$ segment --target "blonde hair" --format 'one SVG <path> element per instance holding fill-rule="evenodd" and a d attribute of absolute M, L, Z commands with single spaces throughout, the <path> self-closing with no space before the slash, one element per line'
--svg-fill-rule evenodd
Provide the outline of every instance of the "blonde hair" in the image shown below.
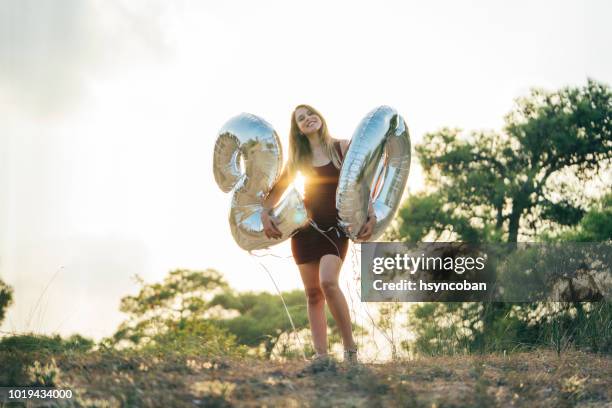
<path fill-rule="evenodd" d="M 312 153 L 308 139 L 299 129 L 295 115 L 296 110 L 300 108 L 305 108 L 317 115 L 320 119 L 322 124 L 318 132 L 321 145 L 335 167 L 340 169 L 342 163 L 338 153 L 334 146 L 334 141 L 329 133 L 326 122 L 322 115 L 314 108 L 305 104 L 299 104 L 293 111 L 291 117 L 291 124 L 289 136 L 289 153 L 288 166 L 289 172 L 292 177 L 300 170 L 304 175 L 311 173 Z"/>

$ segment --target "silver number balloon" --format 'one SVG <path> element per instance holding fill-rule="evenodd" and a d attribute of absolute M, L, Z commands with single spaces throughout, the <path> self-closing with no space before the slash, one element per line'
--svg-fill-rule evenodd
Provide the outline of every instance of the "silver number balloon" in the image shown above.
<path fill-rule="evenodd" d="M 252 114 L 243 113 L 230 119 L 220 130 L 215 143 L 213 165 L 213 173 L 218 186 L 225 192 L 233 191 L 229 220 L 232 235 L 240 247 L 246 250 L 262 249 L 281 242 L 290 237 L 292 233 L 308 222 L 306 210 L 299 193 L 292 187 L 273 210 L 273 216 L 277 221 L 278 228 L 282 233 L 282 238 L 277 240 L 270 239 L 265 236 L 261 219 L 262 203 L 266 194 L 271 188 L 281 173 L 282 161 L 282 150 L 278 135 L 268 122 Z M 244 171 L 240 167 L 241 159 Z"/>
<path fill-rule="evenodd" d="M 377 221 L 369 241 L 376 240 L 385 230 L 392 219 L 399 205 L 408 178 L 411 156 L 411 147 L 409 133 L 404 120 L 394 109 L 387 106 L 381 106 L 371 111 L 360 123 L 354 133 L 341 170 L 336 195 L 336 205 L 339 213 L 340 225 L 351 239 L 355 240 L 360 228 L 366 223 L 369 202 L 372 198 Z"/>

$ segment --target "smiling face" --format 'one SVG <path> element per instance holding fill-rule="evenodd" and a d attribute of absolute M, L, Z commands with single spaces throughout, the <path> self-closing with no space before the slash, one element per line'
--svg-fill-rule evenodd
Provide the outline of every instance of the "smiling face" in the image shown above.
<path fill-rule="evenodd" d="M 316 113 L 312 112 L 309 108 L 305 107 L 298 107 L 295 112 L 295 119 L 300 132 L 306 135 L 311 134 L 318 132 L 322 125 L 322 120 Z"/>
<path fill-rule="evenodd" d="M 340 159 L 336 150 L 333 145 L 334 142 L 329 133 L 326 122 L 322 114 L 312 107 L 305 104 L 296 106 L 291 115 L 291 122 L 289 136 L 289 160 L 288 164 L 292 175 L 295 175 L 297 171 L 302 171 L 303 175 L 311 173 L 312 153 L 311 142 L 318 140 L 323 149 L 332 160 L 336 168 L 340 168 Z"/>

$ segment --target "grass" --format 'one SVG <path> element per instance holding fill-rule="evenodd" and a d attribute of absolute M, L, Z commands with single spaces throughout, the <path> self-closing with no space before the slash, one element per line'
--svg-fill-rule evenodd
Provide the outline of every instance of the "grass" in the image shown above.
<path fill-rule="evenodd" d="M 421 407 L 532 407 L 599 407 L 610 406 L 612 399 L 612 356 L 570 350 L 559 357 L 552 349 L 505 355 L 426 357 L 383 364 L 369 364 L 353 368 L 340 365 L 334 370 L 304 375 L 302 371 L 306 363 L 300 360 L 273 362 L 250 357 L 219 357 L 127 351 L 99 350 L 40 354 L 25 361 L 21 369 L 25 374 L 11 377 L 13 381 L 19 378 L 20 384 L 11 384 L 6 370 L 0 371 L 0 385 L 34 385 L 44 383 L 72 389 L 76 396 L 71 406 L 141 406 L 145 407 L 164 406 L 249 407 L 253 406 L 326 407 L 377 407 L 398 406 Z M 0 367 L 16 363 L 4 352 L 0 352 Z"/>

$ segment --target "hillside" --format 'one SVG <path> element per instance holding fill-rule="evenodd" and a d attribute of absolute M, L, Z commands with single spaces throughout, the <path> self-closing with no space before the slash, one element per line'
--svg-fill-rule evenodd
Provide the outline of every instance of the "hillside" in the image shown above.
<path fill-rule="evenodd" d="M 560 355 L 547 351 L 535 351 L 507 356 L 500 355 L 420 358 L 416 360 L 383 364 L 366 364 L 353 368 L 338 364 L 323 372 L 303 373 L 306 362 L 295 360 L 281 363 L 253 359 L 180 357 L 164 358 L 115 352 L 94 352 L 83 354 L 65 354 L 54 356 L 49 364 L 30 369 L 30 380 L 38 378 L 64 388 L 71 388 L 77 397 L 71 401 L 78 406 L 160 406 L 253 407 L 257 406 L 310 407 L 380 407 L 399 406 L 430 407 L 534 407 L 610 407 L 612 403 L 612 360 L 610 356 L 571 351 Z"/>

